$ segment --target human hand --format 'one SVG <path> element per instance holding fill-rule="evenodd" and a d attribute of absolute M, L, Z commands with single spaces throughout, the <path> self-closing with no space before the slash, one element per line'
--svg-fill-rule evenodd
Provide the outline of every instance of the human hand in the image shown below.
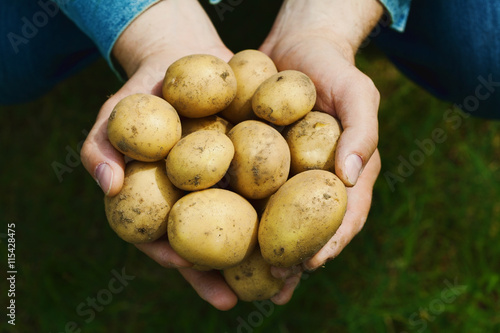
<path fill-rule="evenodd" d="M 193 0 L 162 1 L 151 7 L 134 20 L 118 39 L 112 53 L 129 78 L 121 88 L 103 104 L 98 114 L 96 121 L 81 150 L 82 164 L 98 183 L 106 195 L 113 196 L 119 193 L 123 183 L 125 162 L 122 154 L 115 150 L 108 139 L 106 130 L 108 118 L 114 107 L 122 98 L 134 93 L 147 93 L 161 96 L 161 86 L 167 67 L 176 60 L 184 56 L 197 53 L 211 54 L 227 61 L 234 55 L 223 44 L 209 19 L 197 1 Z M 169 245 L 166 236 L 152 243 L 136 245 L 143 252 L 164 267 L 179 268 L 180 272 L 201 297 L 218 309 L 227 310 L 236 304 L 237 298 L 217 271 L 202 272 L 191 269 L 192 264 L 181 258 Z"/>
<path fill-rule="evenodd" d="M 374 26 L 382 14 L 384 8 L 375 0 L 359 0 L 347 2 L 340 0 L 325 1 L 313 0 L 309 1 L 287 0 L 283 5 L 271 31 L 260 49 L 272 58 L 279 70 L 292 69 L 302 71 L 312 79 L 317 89 L 316 109 L 327 112 L 339 119 L 343 127 L 343 132 L 338 142 L 335 160 L 335 172 L 348 188 L 348 199 L 347 210 L 341 226 L 327 244 L 314 256 L 305 261 L 302 266 L 289 269 L 279 269 L 273 266 L 273 275 L 288 279 L 286 288 L 272 300 L 281 305 L 289 300 L 296 285 L 300 280 L 300 273 L 303 269 L 314 270 L 339 254 L 342 250 L 363 227 L 370 209 L 373 185 L 380 171 L 380 157 L 376 149 L 378 141 L 378 119 L 379 93 L 370 79 L 355 67 L 354 57 L 358 47 Z"/>

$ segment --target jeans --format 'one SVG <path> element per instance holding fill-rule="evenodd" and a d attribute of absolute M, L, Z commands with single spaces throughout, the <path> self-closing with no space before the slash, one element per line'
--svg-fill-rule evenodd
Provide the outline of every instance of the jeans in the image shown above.
<path fill-rule="evenodd" d="M 382 50 L 401 72 L 439 98 L 453 103 L 457 107 L 475 116 L 489 118 L 500 119 L 500 1 L 496 0 L 413 0 L 410 10 L 405 31 L 401 33 L 384 26 L 379 33 L 371 40 Z"/>

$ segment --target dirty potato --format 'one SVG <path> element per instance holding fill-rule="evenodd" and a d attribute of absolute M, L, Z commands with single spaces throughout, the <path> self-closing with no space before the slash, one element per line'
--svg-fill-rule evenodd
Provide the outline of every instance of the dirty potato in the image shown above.
<path fill-rule="evenodd" d="M 170 104 L 160 97 L 153 95 L 139 93 L 127 96 L 118 102 L 109 116 L 107 127 L 107 134 L 110 142 L 116 149 L 125 155 L 133 159 L 148 162 L 157 161 L 163 159 L 174 145 L 181 138 L 181 125 L 179 117 L 176 111 Z"/>
<path fill-rule="evenodd" d="M 232 141 L 224 134 L 217 131 L 207 130 L 200 130 L 192 133 L 179 140 L 176 145 L 172 148 L 166 160 L 166 164 L 167 174 L 171 182 L 177 187 L 183 190 L 192 191 L 205 189 L 214 185 L 224 177 L 234 155 L 234 147 Z"/>
<path fill-rule="evenodd" d="M 184 193 L 171 184 L 167 176 L 164 161 L 148 162 L 132 161 L 126 165 L 124 181 L 121 191 L 113 197 L 105 196 L 104 200 L 106 216 L 110 226 L 121 239 L 133 244 L 151 242 L 166 234 L 167 228 L 167 215 L 174 204 Z"/>
<path fill-rule="evenodd" d="M 266 120 L 276 125 L 284 126 L 293 123 L 304 116 L 311 111 L 315 104 L 316 100 L 316 90 L 314 84 L 308 76 L 300 71 L 292 70 L 286 70 L 277 73 L 265 80 L 258 88 L 252 98 L 252 108 L 254 112 L 258 117 Z"/>
<path fill-rule="evenodd" d="M 248 120 L 235 125 L 228 134 L 235 147 L 235 154 L 228 170 L 229 184 L 231 189 L 242 195 L 248 199 L 262 199 L 271 195 L 287 180 L 290 167 L 290 152 L 287 143 L 281 134 L 274 128 L 260 121 L 252 120 Z"/>
<path fill-rule="evenodd" d="M 227 107 L 232 101 L 236 95 L 237 88 L 237 84 L 235 76 L 231 68 L 226 62 L 219 58 L 212 55 L 204 54 L 193 54 L 179 59 L 170 65 L 167 70 L 164 79 L 162 89 L 163 96 L 177 111 L 182 116 L 190 118 L 196 118 L 203 117 L 215 114 Z"/>
<path fill-rule="evenodd" d="M 189 193 L 176 202 L 169 213 L 167 234 L 171 247 L 183 258 L 199 267 L 215 269 L 224 269 L 235 265 L 239 263 L 251 254 L 257 243 L 258 218 L 255 209 L 241 196 L 228 190 L 215 188 L 203 190 Z"/>
<path fill-rule="evenodd" d="M 209 116 L 200 118 L 181 118 L 182 128 L 182 137 L 199 130 L 214 130 L 224 134 L 227 134 L 233 125 L 223 118 L 216 115 Z"/>
<path fill-rule="evenodd" d="M 313 255 L 322 248 L 335 233 L 342 221 L 346 210 L 347 200 L 346 188 L 340 179 L 333 173 L 323 170 L 309 170 L 298 174 L 288 180 L 270 199 L 260 220 L 258 239 L 262 255 L 267 262 L 274 266 L 281 267 L 290 267 L 301 263 Z"/>
<path fill-rule="evenodd" d="M 277 294 L 283 287 L 286 281 L 274 277 L 270 272 L 271 265 L 264 260 L 257 246 L 252 254 L 238 265 L 225 269 L 223 273 L 225 280 L 231 288 L 236 294 L 240 300 L 249 302 L 253 301 L 270 299 Z"/>
<path fill-rule="evenodd" d="M 332 115 L 318 111 L 311 111 L 305 117 L 290 125 L 286 128 L 284 136 L 290 149 L 291 157 L 291 174 L 294 175 L 303 171 L 313 169 L 319 169 L 335 172 L 335 154 L 338 140 L 341 134 L 342 130 L 339 122 Z"/>

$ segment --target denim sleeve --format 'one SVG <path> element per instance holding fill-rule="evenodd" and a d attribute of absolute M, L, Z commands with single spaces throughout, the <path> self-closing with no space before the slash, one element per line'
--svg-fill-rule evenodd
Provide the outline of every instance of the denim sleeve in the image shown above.
<path fill-rule="evenodd" d="M 379 0 L 385 7 L 388 13 L 390 14 L 392 22 L 390 27 L 398 31 L 403 32 L 405 28 L 410 9 L 411 0 Z"/>
<path fill-rule="evenodd" d="M 111 58 L 111 52 L 115 42 L 120 35 L 131 22 L 145 10 L 160 0 L 54 0 L 62 11 L 94 42 L 101 54 L 106 60 L 113 71 L 118 77 L 123 77 L 116 67 Z"/>

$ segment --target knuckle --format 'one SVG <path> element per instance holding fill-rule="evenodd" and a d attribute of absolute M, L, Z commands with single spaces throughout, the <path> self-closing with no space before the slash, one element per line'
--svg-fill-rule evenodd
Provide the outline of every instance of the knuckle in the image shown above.
<path fill-rule="evenodd" d="M 376 86 L 373 80 L 368 76 L 362 73 L 359 80 L 359 84 L 365 92 L 365 94 L 370 97 L 372 101 L 378 105 L 380 101 L 380 92 Z"/>

